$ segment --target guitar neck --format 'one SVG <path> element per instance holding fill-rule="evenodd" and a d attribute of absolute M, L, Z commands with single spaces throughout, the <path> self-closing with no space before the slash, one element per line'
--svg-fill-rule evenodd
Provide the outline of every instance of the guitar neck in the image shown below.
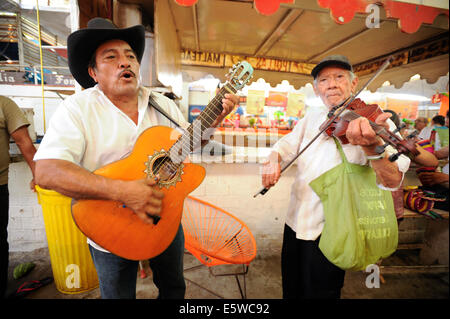
<path fill-rule="evenodd" d="M 228 83 L 226 83 L 200 114 L 179 138 L 171 148 L 170 150 L 171 158 L 175 151 L 180 162 L 191 152 L 201 146 L 202 138 L 206 130 L 208 130 L 214 122 L 223 111 L 222 100 L 227 93 L 236 93 L 236 90 Z"/>

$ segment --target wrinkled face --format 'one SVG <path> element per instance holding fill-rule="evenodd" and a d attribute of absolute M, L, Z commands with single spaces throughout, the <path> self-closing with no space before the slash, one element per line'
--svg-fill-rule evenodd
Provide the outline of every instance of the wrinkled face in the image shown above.
<path fill-rule="evenodd" d="M 88 69 L 90 75 L 98 84 L 101 90 L 109 97 L 132 96 L 137 93 L 139 85 L 139 64 L 136 55 L 127 42 L 120 40 L 110 40 L 100 45 L 96 50 L 95 57 L 96 66 Z"/>
<path fill-rule="evenodd" d="M 427 126 L 427 121 L 423 119 L 420 119 L 420 118 L 416 120 L 415 123 L 414 127 L 419 131 L 420 131 L 425 127 Z"/>
<path fill-rule="evenodd" d="M 352 80 L 351 80 L 349 71 L 335 66 L 329 66 L 322 69 L 316 78 L 314 88 L 315 94 L 319 96 L 325 105 L 330 109 L 334 106 L 339 105 L 353 93 L 356 88 L 358 81 L 356 77 Z"/>

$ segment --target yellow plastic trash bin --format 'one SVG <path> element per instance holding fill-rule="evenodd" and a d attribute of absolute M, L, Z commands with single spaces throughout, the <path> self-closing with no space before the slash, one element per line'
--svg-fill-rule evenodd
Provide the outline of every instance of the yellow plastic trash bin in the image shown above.
<path fill-rule="evenodd" d="M 97 274 L 88 248 L 87 239 L 76 226 L 72 218 L 71 211 L 71 198 L 62 195 L 56 191 L 44 189 L 36 186 L 38 197 L 38 201 L 42 208 L 45 227 L 53 275 L 56 287 L 61 292 L 67 294 L 73 294 L 85 292 L 96 288 L 99 286 Z"/>

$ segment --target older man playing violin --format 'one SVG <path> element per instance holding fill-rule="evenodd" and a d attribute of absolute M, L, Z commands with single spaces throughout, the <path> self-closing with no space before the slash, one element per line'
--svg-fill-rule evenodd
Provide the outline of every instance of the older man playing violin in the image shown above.
<path fill-rule="evenodd" d="M 323 134 L 297 159 L 297 174 L 291 192 L 291 197 L 284 231 L 282 253 L 282 276 L 283 298 L 340 298 L 340 292 L 344 282 L 345 271 L 329 262 L 317 246 L 325 223 L 322 203 L 308 183 L 340 164 L 342 160 L 333 138 Z M 314 91 L 320 97 L 326 108 L 310 109 L 302 120 L 301 119 L 291 133 L 285 136 L 275 144 L 269 157 L 262 167 L 262 185 L 267 188 L 275 185 L 280 177 L 281 165 L 288 162 L 320 132 L 319 127 L 328 119 L 327 114 L 335 109 L 355 92 L 358 82 L 351 65 L 347 58 L 341 55 L 334 55 L 323 59 L 311 72 L 314 79 Z M 374 148 L 385 143 L 376 134 L 366 118 L 361 117 L 350 121 L 346 133 L 346 137 L 350 143 L 342 145 L 344 153 L 350 163 L 362 165 L 371 165 L 375 172 L 378 186 L 383 189 L 394 190 L 401 186 L 404 172 L 408 171 L 410 160 L 402 154 L 396 162 L 389 161 L 388 156 L 396 151 L 388 147 L 382 154 L 378 154 Z M 389 118 L 391 114 L 383 113 L 376 118 L 375 122 L 391 130 L 395 130 L 395 125 Z"/>

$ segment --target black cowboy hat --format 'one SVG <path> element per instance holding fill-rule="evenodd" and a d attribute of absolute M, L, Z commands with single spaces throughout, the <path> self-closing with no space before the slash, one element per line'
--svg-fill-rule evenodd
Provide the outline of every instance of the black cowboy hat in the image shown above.
<path fill-rule="evenodd" d="M 69 35 L 67 41 L 68 61 L 70 72 L 78 83 L 85 89 L 94 86 L 95 82 L 90 76 L 88 72 L 88 65 L 92 56 L 101 44 L 107 41 L 115 39 L 119 39 L 127 42 L 136 54 L 139 62 L 141 61 L 144 52 L 145 44 L 145 28 L 141 25 L 137 25 L 132 27 L 121 29 L 117 28 L 110 20 L 102 18 L 94 18 L 89 21 L 86 28 L 75 31 Z"/>
<path fill-rule="evenodd" d="M 353 70 L 352 66 L 346 56 L 340 55 L 332 55 L 327 57 L 322 60 L 315 66 L 311 72 L 312 77 L 315 79 L 319 73 L 323 68 L 327 66 L 334 65 L 338 66 L 342 68 L 353 72 Z"/>

